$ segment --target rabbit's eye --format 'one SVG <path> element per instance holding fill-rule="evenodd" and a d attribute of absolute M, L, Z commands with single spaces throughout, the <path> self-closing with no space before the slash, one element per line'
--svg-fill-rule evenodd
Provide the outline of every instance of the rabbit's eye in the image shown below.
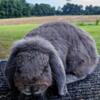
<path fill-rule="evenodd" d="M 20 74 L 21 74 L 21 70 L 19 69 L 17 69 L 17 73 Z"/>

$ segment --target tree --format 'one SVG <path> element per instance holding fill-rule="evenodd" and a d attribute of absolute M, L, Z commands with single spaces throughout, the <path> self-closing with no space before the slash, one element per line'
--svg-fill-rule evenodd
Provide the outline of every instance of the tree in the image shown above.
<path fill-rule="evenodd" d="M 31 9 L 30 4 L 29 4 L 24 0 L 1 0 L 0 5 L 0 18 L 7 18 L 16 17 L 29 16 L 31 15 Z"/>
<path fill-rule="evenodd" d="M 0 18 L 8 18 L 17 17 L 32 16 L 44 16 L 59 15 L 82 15 L 80 14 L 89 15 L 94 15 L 92 14 L 99 15 L 100 13 L 100 6 L 96 6 L 90 5 L 85 7 L 85 8 L 84 10 L 82 5 L 80 5 L 74 4 L 69 2 L 72 0 L 65 0 L 68 2 L 61 8 L 62 7 L 58 7 L 58 9 L 54 9 L 56 8 L 51 6 L 52 5 L 46 4 L 36 4 L 34 5 L 26 2 L 26 0 L 0 0 Z"/>
<path fill-rule="evenodd" d="M 64 5 L 62 9 L 64 15 L 78 15 L 82 14 L 83 10 L 83 6 L 81 5 L 74 4 L 70 3 L 68 3 Z"/>
<path fill-rule="evenodd" d="M 32 14 L 36 16 L 41 16 L 54 15 L 55 13 L 55 8 L 50 6 L 49 4 L 35 4 L 33 8 L 32 9 Z"/>
<path fill-rule="evenodd" d="M 87 6 L 85 8 L 85 14 L 88 15 L 92 15 L 93 13 L 93 6 L 91 5 Z"/>
<path fill-rule="evenodd" d="M 62 15 L 62 8 L 59 6 L 56 11 L 57 16 L 58 15 Z"/>
<path fill-rule="evenodd" d="M 100 14 L 100 7 L 98 6 L 94 6 L 94 7 L 91 5 L 87 6 L 85 8 L 85 14 L 88 15 L 96 15 Z"/>

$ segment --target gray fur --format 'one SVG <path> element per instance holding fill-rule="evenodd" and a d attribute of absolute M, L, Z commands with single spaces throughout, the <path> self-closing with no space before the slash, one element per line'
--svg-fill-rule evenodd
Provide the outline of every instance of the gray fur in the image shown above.
<path fill-rule="evenodd" d="M 29 81 L 32 85 L 33 86 L 36 81 L 35 79 L 34 83 L 32 80 L 35 76 L 35 78 L 39 77 L 38 82 L 39 80 L 46 81 L 47 83 L 47 87 L 46 86 L 44 90 L 39 89 L 42 91 L 38 93 L 40 93 L 44 91 L 50 86 L 52 85 L 52 76 L 56 81 L 58 89 L 58 93 L 61 95 L 64 95 L 69 92 L 67 91 L 66 84 L 67 84 L 80 80 L 84 79 L 87 75 L 92 73 L 96 66 L 98 61 L 96 46 L 95 42 L 90 35 L 86 32 L 74 26 L 67 23 L 61 22 L 57 22 L 53 23 L 50 23 L 43 25 L 36 29 L 30 32 L 21 40 L 20 40 L 14 44 L 11 55 L 8 62 L 7 66 L 6 75 L 9 76 L 8 78 L 11 83 L 9 84 L 12 86 L 11 84 L 15 84 L 19 90 L 24 90 L 22 89 L 30 90 L 22 86 L 16 85 L 17 82 L 14 83 L 13 80 L 16 80 L 16 77 L 20 77 L 20 76 L 17 71 L 17 70 L 21 70 L 21 78 L 22 76 L 24 77 L 24 81 L 27 80 L 26 82 L 28 85 L 27 81 Z M 47 69 L 44 73 L 45 65 Z M 39 84 L 42 85 L 41 81 Z M 12 73 L 7 73 L 10 72 Z M 19 81 L 21 80 L 20 78 Z"/>

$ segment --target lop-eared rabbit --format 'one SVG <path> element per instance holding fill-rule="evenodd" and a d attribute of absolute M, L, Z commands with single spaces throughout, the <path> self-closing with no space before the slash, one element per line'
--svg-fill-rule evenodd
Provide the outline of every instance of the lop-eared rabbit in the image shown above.
<path fill-rule="evenodd" d="M 70 24 L 63 22 L 54 22 L 52 23 L 48 23 L 41 26 L 36 29 L 35 29 L 30 32 L 23 38 L 15 43 L 12 49 L 12 50 L 11 54 L 8 60 L 7 67 L 5 72 L 11 89 L 15 87 L 21 92 L 27 95 L 33 94 L 36 95 L 41 94 L 42 96 L 51 85 L 52 87 L 53 82 L 55 82 L 57 87 L 58 93 L 60 96 L 68 94 L 67 85 L 67 84 L 81 80 L 87 77 L 87 75 L 91 74 L 94 70 L 96 67 L 98 60 L 96 46 L 95 42 L 92 38 L 88 33 Z"/>

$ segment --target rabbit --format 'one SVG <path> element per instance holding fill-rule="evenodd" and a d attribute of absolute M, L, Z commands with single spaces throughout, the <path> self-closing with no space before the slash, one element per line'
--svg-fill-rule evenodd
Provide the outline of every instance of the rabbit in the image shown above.
<path fill-rule="evenodd" d="M 52 23 L 47 23 L 38 27 L 27 34 L 21 39 L 14 43 L 10 56 L 9 55 L 7 66 L 6 64 L 6 69 L 5 73 L 7 77 L 10 87 L 12 88 L 16 87 L 21 93 L 28 95 L 34 94 L 35 95 L 41 94 L 42 96 L 51 85 L 52 87 L 53 82 L 55 82 L 57 87 L 58 94 L 62 96 L 68 94 L 67 85 L 68 84 L 81 80 L 85 78 L 94 71 L 98 62 L 98 55 L 96 47 L 96 44 L 94 40 L 88 33 L 77 27 L 66 22 L 50 22 Z"/>

